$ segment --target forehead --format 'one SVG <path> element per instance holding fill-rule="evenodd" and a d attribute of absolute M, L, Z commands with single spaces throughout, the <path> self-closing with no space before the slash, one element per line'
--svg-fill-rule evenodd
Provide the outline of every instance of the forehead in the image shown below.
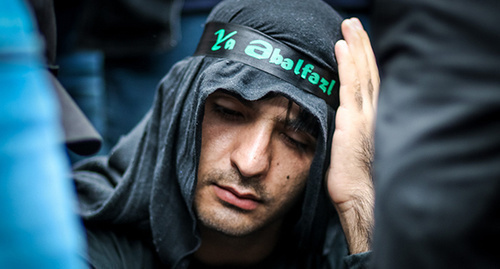
<path fill-rule="evenodd" d="M 247 100 L 240 96 L 240 95 L 222 90 L 219 90 L 209 95 L 207 100 L 212 101 L 228 102 L 235 103 L 242 106 L 253 110 L 265 112 L 285 113 L 289 116 L 297 115 L 301 109 L 299 105 L 293 101 L 282 95 L 278 94 L 271 93 L 266 95 L 260 99 L 251 101 Z"/>
<path fill-rule="evenodd" d="M 272 93 L 279 94 L 293 100 L 311 114 L 317 116 L 323 126 L 326 126 L 327 114 L 329 110 L 328 106 L 325 101 L 312 94 L 306 92 L 272 75 L 241 63 L 235 61 L 215 59 L 204 69 L 197 84 L 197 89 L 200 93 L 203 100 L 215 91 L 222 89 L 225 91 L 230 92 L 242 97 L 246 100 L 259 100 L 264 98 Z"/>

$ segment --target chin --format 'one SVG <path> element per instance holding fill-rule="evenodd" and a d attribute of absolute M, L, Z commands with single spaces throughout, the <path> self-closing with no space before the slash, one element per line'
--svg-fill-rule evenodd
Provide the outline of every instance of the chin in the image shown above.
<path fill-rule="evenodd" d="M 237 211 L 227 208 L 222 209 L 205 211 L 201 210 L 197 214 L 198 220 L 200 225 L 204 228 L 227 236 L 234 237 L 244 237 L 252 234 L 259 230 L 262 226 L 257 223 L 255 223 L 255 219 L 253 219 L 249 216 L 245 216 Z"/>

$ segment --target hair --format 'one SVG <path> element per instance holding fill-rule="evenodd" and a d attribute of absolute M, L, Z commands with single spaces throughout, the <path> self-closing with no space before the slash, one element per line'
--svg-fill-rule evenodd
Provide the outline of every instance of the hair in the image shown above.
<path fill-rule="evenodd" d="M 301 107 L 300 108 L 299 113 L 296 120 L 295 119 L 294 124 L 292 127 L 296 130 L 301 130 L 305 131 L 310 134 L 316 139 L 319 133 L 319 124 L 316 118 L 310 113 L 306 110 Z M 289 100 L 287 111 L 287 115 L 286 120 L 287 125 L 290 124 L 289 117 L 291 109 L 292 106 L 294 102 L 291 100 Z"/>
<path fill-rule="evenodd" d="M 285 121 L 287 126 L 291 127 L 295 130 L 299 130 L 304 131 L 308 133 L 316 139 L 319 133 L 320 127 L 319 123 L 316 117 L 312 115 L 312 114 L 308 111 L 299 105 L 299 112 L 295 120 L 291 121 L 290 118 L 291 109 L 294 103 L 294 101 L 287 98 L 289 102 L 288 103 L 287 112 Z M 281 94 L 272 92 L 263 97 L 262 99 L 270 99 L 278 96 L 282 96 Z"/>

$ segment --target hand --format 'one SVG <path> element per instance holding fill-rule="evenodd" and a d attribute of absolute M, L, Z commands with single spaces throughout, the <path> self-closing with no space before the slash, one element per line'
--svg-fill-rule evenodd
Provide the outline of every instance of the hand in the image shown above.
<path fill-rule="evenodd" d="M 371 232 L 373 225 L 373 215 L 374 193 L 371 175 L 371 166 L 373 158 L 373 140 L 374 124 L 379 87 L 379 74 L 372 48 L 367 34 L 357 18 L 344 20 L 341 27 L 345 40 L 338 41 L 335 46 L 335 52 L 339 67 L 340 91 L 340 105 L 336 113 L 335 130 L 333 137 L 331 155 L 331 163 L 327 173 L 327 185 L 329 194 L 339 215 L 349 245 L 350 253 L 358 253 L 370 250 Z"/>

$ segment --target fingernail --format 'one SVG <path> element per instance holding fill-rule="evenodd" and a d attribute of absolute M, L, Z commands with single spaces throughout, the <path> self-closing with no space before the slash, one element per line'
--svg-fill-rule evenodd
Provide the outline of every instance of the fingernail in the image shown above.
<path fill-rule="evenodd" d="M 355 21 L 352 19 L 346 19 L 345 22 L 346 22 L 346 26 L 353 30 L 357 30 L 358 28 L 358 26 L 357 26 Z"/>
<path fill-rule="evenodd" d="M 351 17 L 351 21 L 352 21 L 354 26 L 359 29 L 363 29 L 363 27 L 361 21 L 357 18 L 353 17 L 352 19 Z"/>

